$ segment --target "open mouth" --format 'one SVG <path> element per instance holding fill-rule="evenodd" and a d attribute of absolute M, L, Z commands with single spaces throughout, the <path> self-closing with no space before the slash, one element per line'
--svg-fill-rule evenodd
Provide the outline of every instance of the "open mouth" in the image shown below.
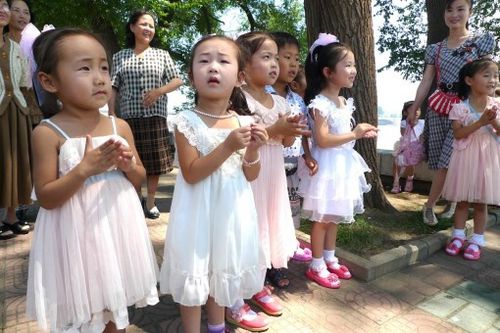
<path fill-rule="evenodd" d="M 210 79 L 209 77 L 208 83 L 217 83 L 217 84 L 221 82 L 217 79 L 218 78 L 212 77 Z"/>

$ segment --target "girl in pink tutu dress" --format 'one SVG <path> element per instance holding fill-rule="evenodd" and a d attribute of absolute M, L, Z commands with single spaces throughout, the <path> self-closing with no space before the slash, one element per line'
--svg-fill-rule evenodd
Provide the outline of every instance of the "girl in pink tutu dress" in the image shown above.
<path fill-rule="evenodd" d="M 449 115 L 452 125 L 455 140 L 453 144 L 454 148 L 444 186 L 443 195 L 448 200 L 457 202 L 452 237 L 446 248 L 446 253 L 453 256 L 457 255 L 463 250 L 463 257 L 468 260 L 479 260 L 481 253 L 480 249 L 485 245 L 484 233 L 485 229 L 488 204 L 495 205 L 500 205 L 500 178 L 498 174 L 500 167 L 500 101 L 490 96 L 494 96 L 495 89 L 498 82 L 498 67 L 495 62 L 486 58 L 482 58 L 471 62 L 463 66 L 459 74 L 459 96 L 463 99 L 461 103 L 454 105 Z M 474 209 L 474 232 L 471 238 L 466 243 L 465 226 L 470 204 Z"/>
<path fill-rule="evenodd" d="M 278 60 L 278 47 L 274 40 L 267 34 L 260 32 L 252 32 L 241 35 L 236 41 L 240 48 L 244 62 L 244 81 L 242 103 L 235 109 L 239 112 L 252 115 L 256 122 L 264 125 L 269 135 L 269 140 L 260 148 L 261 164 L 261 170 L 258 178 L 251 182 L 258 217 L 260 242 L 265 256 L 267 268 L 286 268 L 288 260 L 293 256 L 297 248 L 297 243 L 288 195 L 286 177 L 284 169 L 283 146 L 291 146 L 295 140 L 295 135 L 307 134 L 307 125 L 300 122 L 301 116 L 288 116 L 290 109 L 287 102 L 283 97 L 266 93 L 265 86 L 274 84 L 278 77 L 279 71 Z M 226 316 L 226 320 L 242 328 L 253 331 L 261 331 L 267 328 L 257 314 L 249 309 L 242 298 L 232 305 Z M 263 285 L 263 289 L 252 297 L 252 302 L 263 310 L 267 315 L 278 316 L 282 314 L 282 307 L 276 299 L 272 297 L 269 289 Z M 264 282 L 266 270 L 262 271 L 262 282 Z"/>
<path fill-rule="evenodd" d="M 34 180 L 35 192 L 41 207 L 37 217 L 29 260 L 29 273 L 27 285 L 27 316 L 37 320 L 41 328 L 53 332 L 124 332 L 129 322 L 127 308 L 132 305 L 143 306 L 156 304 L 159 300 L 156 287 L 158 268 L 139 199 L 134 187 L 141 184 L 145 176 L 145 170 L 138 156 L 130 128 L 123 120 L 101 115 L 98 109 L 106 104 L 111 95 L 111 85 L 105 49 L 95 36 L 79 29 L 63 28 L 42 33 L 34 42 L 35 58 L 39 67 L 38 78 L 47 94 L 46 98 L 58 98 L 61 106 L 52 110 L 44 109 L 44 116 L 53 115 L 36 127 L 33 134 Z"/>
<path fill-rule="evenodd" d="M 357 124 L 354 128 L 352 114 L 355 110 L 354 103 L 351 98 L 347 100 L 339 95 L 341 88 L 351 88 L 357 73 L 353 52 L 346 46 L 340 43 L 335 36 L 328 34 L 321 34 L 312 46 L 306 61 L 306 74 L 308 85 L 306 91 L 305 101 L 308 105 L 313 133 L 312 157 L 318 162 L 318 171 L 314 176 L 304 173 L 299 184 L 299 192 L 304 199 L 303 210 L 313 223 L 311 235 L 311 243 L 313 259 L 306 273 L 307 278 L 326 288 L 340 288 L 339 278 L 350 279 L 351 275 L 347 267 L 339 264 L 335 251 L 338 223 L 354 223 L 354 215 L 364 212 L 363 193 L 368 192 L 371 187 L 366 181 L 364 173 L 371 171 L 361 156 L 353 149 L 356 139 L 375 137 L 377 130 L 375 126 L 365 123 Z"/>

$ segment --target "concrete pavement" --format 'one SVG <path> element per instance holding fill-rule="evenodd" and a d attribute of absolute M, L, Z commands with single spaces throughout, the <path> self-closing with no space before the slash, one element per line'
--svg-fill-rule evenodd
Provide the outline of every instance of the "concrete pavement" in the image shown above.
<path fill-rule="evenodd" d="M 289 288 L 276 293 L 285 307 L 284 315 L 271 319 L 270 332 L 416 332 L 475 332 L 500 333 L 500 225 L 487 230 L 486 236 L 488 243 L 479 262 L 466 261 L 460 257 L 450 257 L 440 251 L 423 261 L 394 273 L 386 275 L 368 283 L 354 279 L 344 282 L 339 290 L 328 290 L 306 280 L 304 276 L 307 264 L 291 262 L 289 273 L 291 284 Z M 31 237 L 32 233 L 0 241 L 0 329 L 4 332 L 39 332 L 35 322 L 27 321 L 24 314 L 28 259 Z M 126 330 L 130 332 L 182 332 L 178 306 L 165 294 L 158 305 L 141 309 L 130 309 L 131 326 Z M 163 247 L 174 181 L 173 175 L 162 177 L 158 201 L 159 208 L 163 213 L 159 220 L 147 220 L 148 226 L 159 263 L 163 254 Z"/>

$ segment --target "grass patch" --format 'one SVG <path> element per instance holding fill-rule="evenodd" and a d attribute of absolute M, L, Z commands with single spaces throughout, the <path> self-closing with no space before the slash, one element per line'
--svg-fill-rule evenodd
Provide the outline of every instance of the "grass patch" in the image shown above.
<path fill-rule="evenodd" d="M 361 256 L 368 258 L 373 255 L 406 243 L 410 241 L 419 239 L 445 229 L 451 227 L 454 222 L 450 219 L 440 219 L 438 224 L 433 227 L 427 226 L 421 222 L 421 211 L 406 211 L 393 213 L 389 213 L 374 209 L 367 209 L 365 213 L 360 215 L 356 216 L 356 222 L 349 225 L 344 224 L 339 226 L 337 238 L 337 246 Z M 310 235 L 311 231 L 312 223 L 306 219 L 302 219 L 300 230 Z"/>

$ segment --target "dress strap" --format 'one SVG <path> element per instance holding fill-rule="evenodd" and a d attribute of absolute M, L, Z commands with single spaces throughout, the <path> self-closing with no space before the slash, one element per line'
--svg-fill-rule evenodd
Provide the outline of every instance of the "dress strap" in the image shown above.
<path fill-rule="evenodd" d="M 116 126 L 115 117 L 113 116 L 108 116 L 111 118 L 113 129 L 113 134 L 116 135 L 117 135 L 117 131 Z"/>
<path fill-rule="evenodd" d="M 44 119 L 40 122 L 45 122 L 49 124 L 58 132 L 67 140 L 68 139 L 70 139 L 70 137 L 57 125 L 49 119 Z"/>

